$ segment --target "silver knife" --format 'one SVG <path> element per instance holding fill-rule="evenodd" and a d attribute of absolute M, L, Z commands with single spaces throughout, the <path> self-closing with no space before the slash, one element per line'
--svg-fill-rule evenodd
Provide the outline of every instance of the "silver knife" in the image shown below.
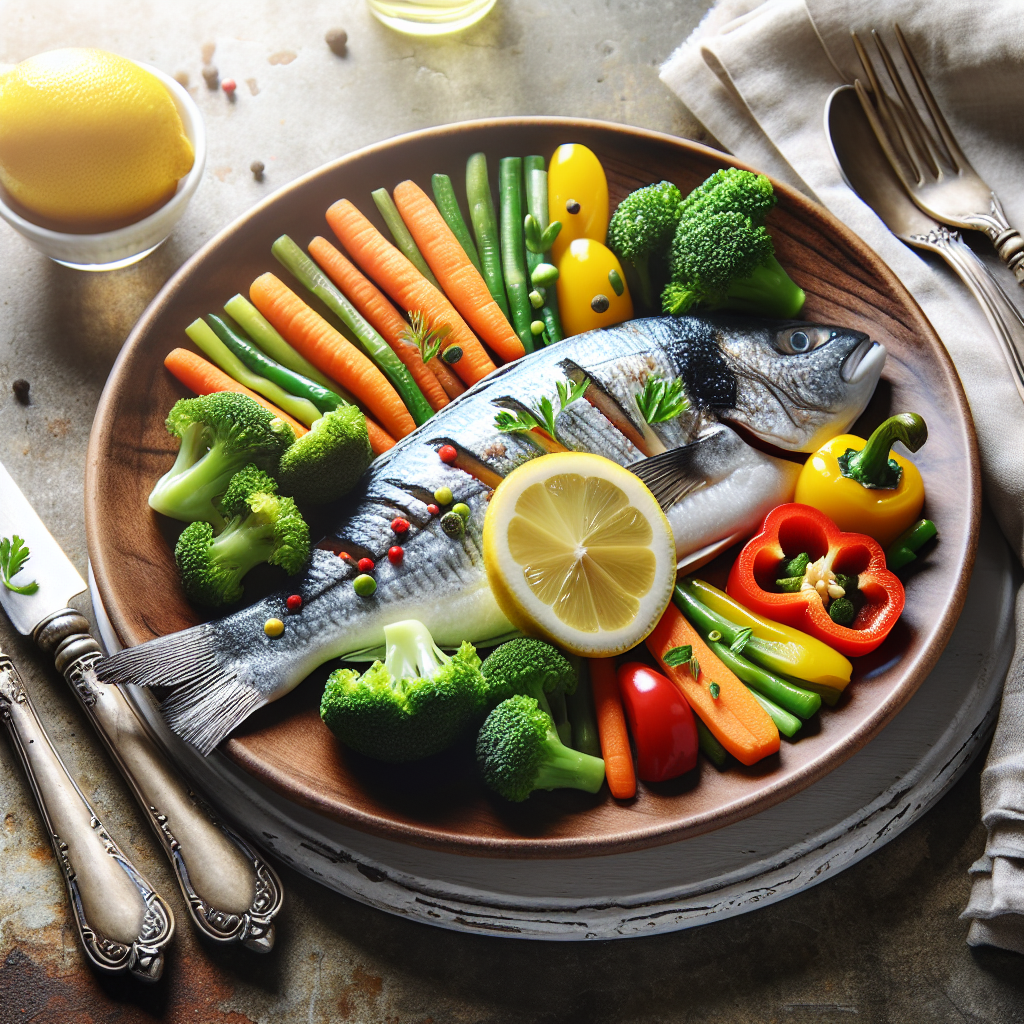
<path fill-rule="evenodd" d="M 37 593 L 21 596 L 0 585 L 0 603 L 19 633 L 33 637 L 71 686 L 130 787 L 173 868 L 192 919 L 204 937 L 219 943 L 240 943 L 257 952 L 270 952 L 275 938 L 274 920 L 283 902 L 282 884 L 275 871 L 246 841 L 225 825 L 218 822 L 164 755 L 118 686 L 98 682 L 94 665 L 103 656 L 99 645 L 89 632 L 89 622 L 67 603 L 87 586 L 8 473 L 0 463 L 0 537 L 21 536 L 30 550 L 30 560 L 15 582 L 33 578 L 40 583 Z"/>

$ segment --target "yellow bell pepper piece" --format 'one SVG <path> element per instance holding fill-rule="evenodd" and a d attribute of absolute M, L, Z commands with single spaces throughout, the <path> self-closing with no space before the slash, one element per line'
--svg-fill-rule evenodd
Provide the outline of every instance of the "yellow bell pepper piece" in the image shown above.
<path fill-rule="evenodd" d="M 620 262 L 613 252 L 600 242 L 587 238 L 579 238 L 572 242 L 558 264 L 557 294 L 563 329 L 567 337 L 598 328 L 607 327 L 633 318 L 633 305 Z"/>
<path fill-rule="evenodd" d="M 793 679 L 797 685 L 806 686 L 812 683 L 816 692 L 823 692 L 819 687 L 840 693 L 851 679 L 852 665 L 848 659 L 823 642 L 799 630 L 756 615 L 723 591 L 702 580 L 692 579 L 690 583 L 698 600 L 723 618 L 741 627 L 750 628 L 753 636 L 770 643 L 779 645 L 779 661 L 770 669 Z"/>
<path fill-rule="evenodd" d="M 551 261 L 557 266 L 573 240 L 584 237 L 605 243 L 609 221 L 609 207 L 608 188 L 604 170 L 595 154 L 585 146 L 578 144 L 563 144 L 553 153 L 548 170 L 549 222 L 559 221 L 563 227 L 552 244 Z"/>
<path fill-rule="evenodd" d="M 826 515 L 843 531 L 867 534 L 887 548 L 920 517 L 925 495 L 921 474 L 913 463 L 889 450 L 897 439 L 912 451 L 917 451 L 927 438 L 927 429 L 922 417 L 909 413 L 889 418 L 876 429 L 868 440 L 852 435 L 841 435 L 829 441 L 807 460 L 798 478 L 794 501 L 814 507 Z M 847 460 L 846 453 L 851 450 L 856 456 Z"/>

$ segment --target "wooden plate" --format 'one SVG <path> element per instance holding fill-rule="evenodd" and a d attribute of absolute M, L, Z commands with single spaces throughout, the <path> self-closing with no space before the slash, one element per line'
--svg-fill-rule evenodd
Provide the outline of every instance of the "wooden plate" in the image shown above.
<path fill-rule="evenodd" d="M 325 671 L 251 718 L 222 748 L 232 760 L 290 799 L 358 830 L 451 852 L 506 857 L 575 857 L 640 848 L 696 835 L 762 811 L 818 780 L 870 740 L 907 702 L 943 651 L 961 609 L 976 548 L 980 498 L 976 441 L 967 403 L 952 363 L 922 312 L 889 268 L 836 218 L 785 185 L 775 184 L 780 203 L 769 219 L 779 258 L 807 293 L 806 319 L 864 330 L 889 349 L 882 382 L 855 431 L 864 434 L 892 411 L 917 410 L 929 423 L 929 442 L 915 458 L 927 485 L 927 514 L 939 524 L 940 544 L 907 579 L 907 607 L 897 628 L 874 654 L 856 662 L 854 680 L 837 709 L 823 710 L 798 742 L 784 742 L 779 754 L 748 770 L 735 765 L 722 774 L 707 765 L 673 782 L 641 787 L 636 800 L 625 803 L 572 791 L 536 794 L 524 805 L 510 805 L 481 789 L 466 749 L 457 749 L 409 769 L 379 765 L 340 749 L 316 714 Z M 85 495 L 90 557 L 103 603 L 122 642 L 130 646 L 200 621 L 181 593 L 172 556 L 174 531 L 145 502 L 153 483 L 172 461 L 176 446 L 162 426 L 167 410 L 185 392 L 160 364 L 169 349 L 188 344 L 183 328 L 197 316 L 218 311 L 226 300 L 268 269 L 284 274 L 270 253 L 271 242 L 286 231 L 301 244 L 327 230 L 323 211 L 344 196 L 377 220 L 370 191 L 412 177 L 429 190 L 431 173 L 446 172 L 460 184 L 468 154 L 481 150 L 491 157 L 492 179 L 499 156 L 551 152 L 563 141 L 581 142 L 595 151 L 606 169 L 612 205 L 637 186 L 666 178 L 688 191 L 719 167 L 736 163 L 722 153 L 672 137 L 618 125 L 562 118 L 517 118 L 471 122 L 402 136 L 329 164 L 276 193 L 219 234 L 179 270 L 149 306 L 125 344 L 101 398 L 90 442 Z"/>

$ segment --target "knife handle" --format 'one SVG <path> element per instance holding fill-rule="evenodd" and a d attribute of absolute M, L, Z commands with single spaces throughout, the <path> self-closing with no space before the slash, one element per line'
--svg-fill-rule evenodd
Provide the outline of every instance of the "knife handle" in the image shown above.
<path fill-rule="evenodd" d="M 193 920 L 204 937 L 219 943 L 239 942 L 255 952 L 270 952 L 275 940 L 274 920 L 283 902 L 283 887 L 274 869 L 231 829 L 217 821 L 166 758 L 119 687 L 100 682 L 94 668 L 102 656 L 98 643 L 89 633 L 89 622 L 70 607 L 45 619 L 34 632 L 37 644 L 54 658 L 55 665 L 71 686 L 135 796 L 173 868 Z"/>
<path fill-rule="evenodd" d="M 11 660 L 0 651 L 0 714 L 23 764 L 63 874 L 80 940 L 90 961 L 103 972 L 127 971 L 144 981 L 157 982 L 163 971 L 163 949 L 174 933 L 174 917 L 169 907 L 113 840 L 56 752 Z"/>

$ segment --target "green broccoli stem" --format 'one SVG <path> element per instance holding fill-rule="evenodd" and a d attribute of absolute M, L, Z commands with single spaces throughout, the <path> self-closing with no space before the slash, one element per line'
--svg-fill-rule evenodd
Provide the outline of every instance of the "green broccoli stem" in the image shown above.
<path fill-rule="evenodd" d="M 650 254 L 646 252 L 627 262 L 632 266 L 637 281 L 640 287 L 640 295 L 643 306 L 648 310 L 655 310 L 657 307 L 650 270 Z"/>
<path fill-rule="evenodd" d="M 890 451 L 896 440 L 901 441 L 910 452 L 917 452 L 927 439 L 927 427 L 922 417 L 915 413 L 903 413 L 888 418 L 874 430 L 864 447 L 859 452 L 849 448 L 838 460 L 843 476 L 853 480 L 870 489 L 895 489 L 899 484 L 903 470 L 896 461 L 890 458 Z"/>
<path fill-rule="evenodd" d="M 418 620 L 404 620 L 384 627 L 386 653 L 384 665 L 397 686 L 404 679 L 430 679 L 451 659 L 434 644 L 433 638 L 426 626 Z"/>
<path fill-rule="evenodd" d="M 796 316 L 804 305 L 805 293 L 789 276 L 773 254 L 748 277 L 732 281 L 721 296 L 707 304 L 712 308 L 725 308 L 784 319 L 790 319 Z"/>
<path fill-rule="evenodd" d="M 205 455 L 205 428 L 200 422 L 188 427 L 181 439 L 181 446 L 173 467 L 158 481 L 149 497 L 149 504 L 156 511 L 173 518 L 188 522 L 206 521 L 219 530 L 226 521 L 214 504 L 226 489 L 226 482 L 241 465 L 237 454 L 227 452 L 222 445 L 216 444 Z"/>
<path fill-rule="evenodd" d="M 565 746 L 554 733 L 550 732 L 542 745 L 544 752 L 544 758 L 533 784 L 533 789 L 577 788 L 592 793 L 598 792 L 604 782 L 605 772 L 605 765 L 603 760 Z"/>
<path fill-rule="evenodd" d="M 237 571 L 239 580 L 257 565 L 268 562 L 275 552 L 275 531 L 273 523 L 268 523 L 256 512 L 244 517 L 237 517 L 228 522 L 222 531 L 216 535 L 210 546 L 211 561 Z"/>

